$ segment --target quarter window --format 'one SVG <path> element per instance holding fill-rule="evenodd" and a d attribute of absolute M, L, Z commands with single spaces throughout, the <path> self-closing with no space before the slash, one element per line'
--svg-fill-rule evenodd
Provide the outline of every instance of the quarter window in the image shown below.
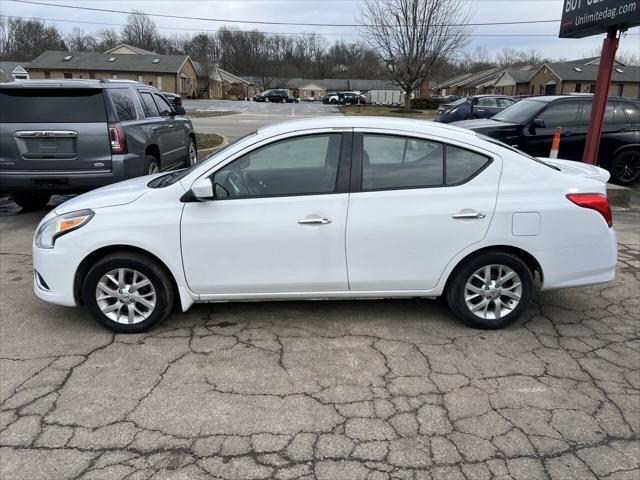
<path fill-rule="evenodd" d="M 471 151 L 449 145 L 446 145 L 446 181 L 447 185 L 462 183 L 474 175 L 479 171 L 490 161 L 489 158 Z"/>
<path fill-rule="evenodd" d="M 296 195 L 306 195 L 330 193 L 335 191 L 342 138 L 341 134 L 325 134 L 300 137 L 279 141 L 257 149 L 235 160 L 215 173 L 214 180 L 217 198 L 224 199 Z"/>
<path fill-rule="evenodd" d="M 135 120 L 137 117 L 135 105 L 130 91 L 125 89 L 112 89 L 108 90 L 109 94 L 116 111 L 119 121 Z"/>

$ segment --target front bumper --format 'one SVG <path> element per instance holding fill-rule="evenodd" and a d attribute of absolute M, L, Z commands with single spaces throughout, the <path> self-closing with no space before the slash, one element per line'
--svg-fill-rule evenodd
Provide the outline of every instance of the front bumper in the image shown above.
<path fill-rule="evenodd" d="M 34 274 L 34 293 L 41 299 L 56 304 L 66 306 L 77 306 L 78 302 L 75 296 L 75 275 L 84 254 L 70 238 L 61 237 L 57 240 L 54 248 L 50 249 L 37 248 L 34 243 L 32 247 Z"/>

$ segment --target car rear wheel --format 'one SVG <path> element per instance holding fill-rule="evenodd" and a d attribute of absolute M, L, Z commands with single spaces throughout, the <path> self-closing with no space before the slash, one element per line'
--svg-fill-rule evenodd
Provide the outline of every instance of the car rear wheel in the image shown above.
<path fill-rule="evenodd" d="M 147 155 L 145 158 L 145 174 L 148 175 L 159 173 L 160 169 L 158 159 L 152 155 Z"/>
<path fill-rule="evenodd" d="M 486 252 L 472 259 L 456 270 L 447 287 L 447 301 L 452 311 L 465 323 L 473 328 L 488 329 L 497 329 L 508 325 L 517 320 L 526 308 L 531 298 L 533 286 L 533 274 L 527 265 L 518 257 L 509 253 L 497 252 Z"/>
<path fill-rule="evenodd" d="M 611 164 L 611 178 L 614 183 L 626 185 L 636 182 L 640 179 L 640 151 L 636 150 L 627 150 L 617 154 Z"/>
<path fill-rule="evenodd" d="M 165 269 L 150 258 L 136 253 L 128 252 L 110 254 L 101 259 L 90 269 L 85 278 L 82 289 L 84 302 L 96 320 L 104 326 L 118 333 L 134 333 L 146 331 L 166 318 L 172 310 L 174 299 L 174 291 L 171 279 Z"/>
<path fill-rule="evenodd" d="M 20 193 L 14 193 L 13 198 L 14 202 L 21 207 L 24 211 L 31 211 L 40 210 L 45 208 L 51 197 L 49 194 L 34 193 L 28 192 L 22 192 Z"/>

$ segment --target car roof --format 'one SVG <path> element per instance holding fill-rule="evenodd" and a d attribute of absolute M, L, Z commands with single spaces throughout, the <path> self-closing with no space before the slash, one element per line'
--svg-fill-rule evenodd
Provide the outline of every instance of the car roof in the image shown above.
<path fill-rule="evenodd" d="M 339 129 L 358 128 L 367 128 L 395 130 L 418 133 L 430 133 L 435 135 L 444 136 L 448 134 L 461 134 L 467 137 L 477 137 L 475 132 L 467 129 L 447 124 L 421 120 L 390 117 L 365 116 L 361 117 L 353 116 L 326 116 L 286 121 L 258 129 L 257 134 L 268 136 L 297 131 L 327 128 Z"/>
<path fill-rule="evenodd" d="M 5 83 L 0 83 L 0 88 L 42 88 L 49 87 L 56 88 L 91 89 L 114 88 L 120 88 L 130 86 L 137 86 L 155 89 L 155 87 L 145 85 L 133 80 L 101 79 L 40 79 L 36 80 L 21 80 Z"/>
<path fill-rule="evenodd" d="M 592 101 L 594 97 L 591 95 L 549 95 L 545 96 L 540 96 L 528 97 L 523 100 L 533 100 L 546 103 L 566 101 Z M 609 96 L 608 100 L 626 101 L 637 102 L 637 100 L 631 98 L 615 96 Z"/>

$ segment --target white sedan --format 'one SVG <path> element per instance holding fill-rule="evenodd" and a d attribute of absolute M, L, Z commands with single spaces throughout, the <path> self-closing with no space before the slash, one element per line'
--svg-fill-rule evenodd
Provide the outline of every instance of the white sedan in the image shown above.
<path fill-rule="evenodd" d="M 514 322 L 529 304 L 536 274 L 543 290 L 610 282 L 615 277 L 616 238 L 605 188 L 608 173 L 600 168 L 573 162 L 539 160 L 471 131 L 436 123 L 400 119 L 333 117 L 289 122 L 261 129 L 188 169 L 130 180 L 83 194 L 55 208 L 38 225 L 33 247 L 35 293 L 42 299 L 65 306 L 86 305 L 98 322 L 117 332 L 142 332 L 166 318 L 177 301 L 185 312 L 193 303 L 259 300 L 418 297 L 434 298 L 445 294 L 452 311 L 466 324 L 480 328 L 498 328 Z"/>

